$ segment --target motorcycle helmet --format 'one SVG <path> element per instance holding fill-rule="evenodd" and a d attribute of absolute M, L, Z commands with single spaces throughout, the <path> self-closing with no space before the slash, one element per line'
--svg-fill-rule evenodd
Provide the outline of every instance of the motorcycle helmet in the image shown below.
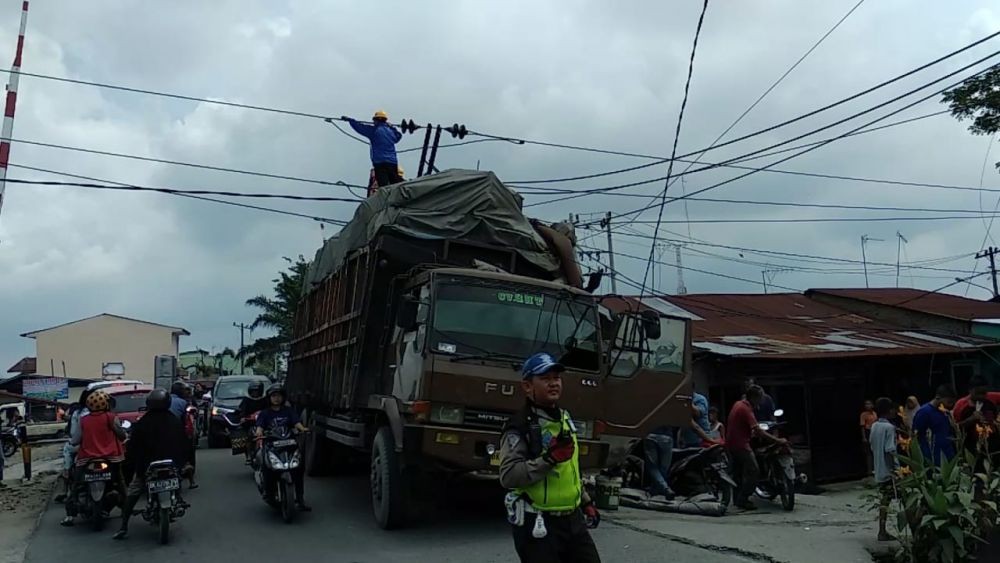
<path fill-rule="evenodd" d="M 252 381 L 248 387 L 247 393 L 250 398 L 257 399 L 263 397 L 264 391 L 264 385 L 262 381 Z"/>
<path fill-rule="evenodd" d="M 171 400 L 169 395 L 164 389 L 154 389 L 146 396 L 145 403 L 149 411 L 165 411 L 169 408 Z"/>
<path fill-rule="evenodd" d="M 175 395 L 179 397 L 184 397 L 189 386 L 184 382 L 179 380 L 173 383 L 171 387 L 171 394 Z"/>
<path fill-rule="evenodd" d="M 102 412 L 110 409 L 110 399 L 107 393 L 102 390 L 95 390 L 86 398 L 86 405 L 89 411 L 94 412 Z"/>

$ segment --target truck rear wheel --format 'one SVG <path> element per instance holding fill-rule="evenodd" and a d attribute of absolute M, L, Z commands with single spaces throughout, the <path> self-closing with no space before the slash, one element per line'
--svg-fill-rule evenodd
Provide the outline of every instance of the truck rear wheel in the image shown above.
<path fill-rule="evenodd" d="M 400 454 L 395 450 L 395 441 L 389 426 L 382 426 L 376 434 L 372 448 L 370 482 L 373 511 L 376 521 L 382 529 L 394 529 L 403 525 L 406 518 L 407 504 L 405 478 Z"/>

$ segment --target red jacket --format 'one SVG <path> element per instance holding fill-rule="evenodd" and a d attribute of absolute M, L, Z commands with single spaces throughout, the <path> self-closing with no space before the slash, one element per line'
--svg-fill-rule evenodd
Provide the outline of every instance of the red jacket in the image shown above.
<path fill-rule="evenodd" d="M 98 413 L 90 413 L 80 419 L 82 438 L 79 450 L 77 454 L 77 465 L 83 465 L 86 461 L 94 459 L 106 459 L 110 462 L 121 462 L 124 458 L 123 443 L 115 433 L 114 424 L 115 414 L 108 412 L 100 412 Z"/>

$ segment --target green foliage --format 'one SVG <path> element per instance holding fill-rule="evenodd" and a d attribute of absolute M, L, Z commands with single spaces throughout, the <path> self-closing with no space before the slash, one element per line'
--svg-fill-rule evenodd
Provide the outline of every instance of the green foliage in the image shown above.
<path fill-rule="evenodd" d="M 302 294 L 304 279 L 311 262 L 300 255 L 296 260 L 284 258 L 290 265 L 287 271 L 280 272 L 278 278 L 274 279 L 274 296 L 259 295 L 247 300 L 246 304 L 259 310 L 258 316 L 251 325 L 251 329 L 267 328 L 276 333 L 272 336 L 257 339 L 240 350 L 240 355 L 247 357 L 252 365 L 263 370 L 266 365 L 268 374 L 275 354 L 284 354 L 290 344 L 294 327 L 294 314 Z"/>
<path fill-rule="evenodd" d="M 1000 475 L 994 472 L 987 458 L 981 465 L 982 473 L 976 473 L 976 456 L 962 449 L 956 457 L 937 468 L 921 452 L 916 439 L 910 443 L 909 456 L 898 456 L 906 469 L 896 485 L 900 508 L 897 514 L 897 529 L 900 534 L 901 549 L 897 555 L 897 560 L 912 563 L 959 563 L 973 561 L 984 536 L 998 524 L 997 500 L 1000 496 Z"/>
<path fill-rule="evenodd" d="M 988 72 L 968 79 L 958 87 L 948 91 L 943 94 L 942 102 L 948 104 L 952 115 L 960 121 L 968 119 L 972 121 L 968 130 L 977 135 L 992 135 L 1000 132 L 1000 67 L 995 67 Z"/>

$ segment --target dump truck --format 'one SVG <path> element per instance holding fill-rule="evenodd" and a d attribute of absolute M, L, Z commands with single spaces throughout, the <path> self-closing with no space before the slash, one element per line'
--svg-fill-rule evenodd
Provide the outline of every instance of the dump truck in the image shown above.
<path fill-rule="evenodd" d="M 389 530 L 405 523 L 411 492 L 425 479 L 447 474 L 497 473 L 500 432 L 508 417 L 524 405 L 520 373 L 521 362 L 534 352 L 548 351 L 565 364 L 563 406 L 573 415 L 579 436 L 580 464 L 584 471 L 598 471 L 656 426 L 690 421 L 690 331 L 686 320 L 638 310 L 619 299 L 606 306 L 586 289 L 576 261 L 572 228 L 530 220 L 523 214 L 521 198 L 490 172 L 451 170 L 387 187 L 359 204 L 352 221 L 318 250 L 305 279 L 304 294 L 296 312 L 285 388 L 311 430 L 305 445 L 305 469 L 311 476 L 331 472 L 359 455 L 369 464 L 372 509 L 378 525 Z"/>

